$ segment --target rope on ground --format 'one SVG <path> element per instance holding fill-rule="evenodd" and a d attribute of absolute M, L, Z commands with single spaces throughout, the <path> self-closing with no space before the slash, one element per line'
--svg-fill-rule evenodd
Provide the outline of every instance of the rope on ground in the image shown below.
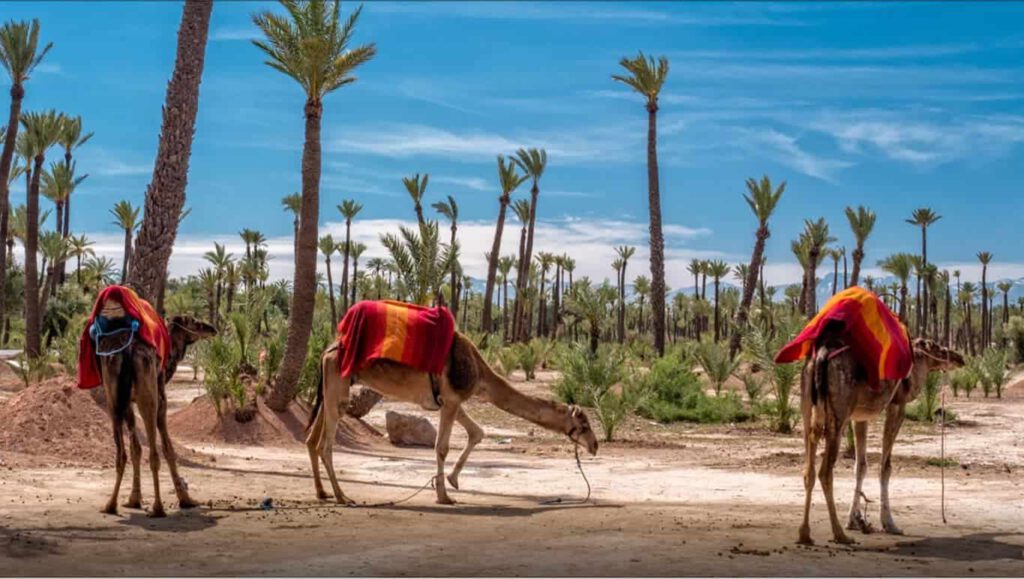
<path fill-rule="evenodd" d="M 947 524 L 944 505 L 945 505 L 945 469 L 946 463 L 944 455 L 945 424 L 946 420 L 945 403 L 945 391 L 941 395 L 941 414 L 940 447 L 940 461 L 941 483 L 941 490 L 940 507 L 943 524 Z"/>
<path fill-rule="evenodd" d="M 582 500 L 578 499 L 563 499 L 560 497 L 543 501 L 539 504 L 545 505 L 556 504 L 585 504 L 590 501 L 591 493 L 591 486 L 582 466 L 581 460 L 579 454 L 579 444 L 574 444 L 574 450 L 575 460 L 578 471 L 586 484 L 587 490 L 586 496 Z"/>
<path fill-rule="evenodd" d="M 397 501 L 387 501 L 378 503 L 360 504 L 349 505 L 356 508 L 373 508 L 391 506 L 395 506 L 406 502 L 412 499 L 429 487 L 433 487 L 437 475 L 431 477 L 424 485 L 411 494 Z"/>

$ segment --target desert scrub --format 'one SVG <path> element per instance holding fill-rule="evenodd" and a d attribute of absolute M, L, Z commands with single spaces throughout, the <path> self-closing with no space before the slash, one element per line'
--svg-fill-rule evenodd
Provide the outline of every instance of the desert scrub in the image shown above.
<path fill-rule="evenodd" d="M 1002 390 L 1009 375 L 1007 367 L 1008 357 L 1005 351 L 995 349 L 991 349 L 975 359 L 976 365 L 975 367 L 983 393 L 986 398 L 994 391 L 997 398 L 1001 398 Z"/>
<path fill-rule="evenodd" d="M 977 370 L 972 363 L 956 370 L 951 374 L 950 385 L 955 397 L 958 397 L 960 392 L 963 391 L 966 397 L 970 398 L 971 392 L 976 389 L 979 381 Z"/>
<path fill-rule="evenodd" d="M 604 439 L 607 443 L 613 440 L 614 433 L 618 426 L 643 403 L 648 394 L 643 388 L 633 384 L 623 384 L 601 389 L 597 387 L 590 388 L 589 393 L 599 421 L 604 432 Z"/>
<path fill-rule="evenodd" d="M 623 355 L 618 350 L 609 349 L 594 355 L 583 347 L 575 346 L 566 353 L 561 360 L 562 376 L 554 387 L 555 394 L 563 403 L 587 406 L 594 406 L 594 395 L 602 395 L 614 385 L 622 382 L 626 374 Z"/>
<path fill-rule="evenodd" d="M 935 421 L 938 404 L 938 398 L 942 383 L 942 374 L 938 372 L 930 372 L 927 377 L 920 393 L 918 400 L 907 406 L 906 410 L 906 414 L 909 419 L 922 422 L 931 422 Z"/>
<path fill-rule="evenodd" d="M 510 377 L 512 373 L 517 367 L 519 363 L 519 357 L 518 353 L 514 347 L 510 346 L 496 349 L 494 356 L 498 367 L 498 371 L 506 378 Z"/>
<path fill-rule="evenodd" d="M 740 362 L 730 357 L 727 347 L 713 342 L 705 342 L 696 350 L 696 357 L 708 380 L 714 389 L 716 396 L 720 396 L 723 385 L 738 368 Z"/>
<path fill-rule="evenodd" d="M 676 355 L 668 355 L 653 362 L 649 372 L 634 374 L 631 382 L 633 387 L 644 394 L 636 413 L 662 423 L 668 423 L 681 421 L 703 423 L 727 423 L 748 420 L 750 416 L 737 396 L 727 393 L 721 396 L 711 397 L 704 393 L 700 378 L 691 370 L 689 364 Z"/>
<path fill-rule="evenodd" d="M 750 362 L 759 366 L 766 374 L 774 399 L 764 408 L 771 414 L 773 421 L 773 430 L 780 433 L 787 434 L 791 432 L 797 415 L 790 403 L 793 388 L 799 378 L 802 367 L 800 363 L 778 364 L 774 363 L 774 355 L 784 344 L 790 332 L 783 331 L 771 337 L 754 325 L 743 337 L 744 354 Z"/>
<path fill-rule="evenodd" d="M 1009 339 L 1011 344 L 1015 362 L 1019 364 L 1024 363 L 1024 318 L 1017 316 L 1011 316 L 1005 327 L 1004 335 Z"/>

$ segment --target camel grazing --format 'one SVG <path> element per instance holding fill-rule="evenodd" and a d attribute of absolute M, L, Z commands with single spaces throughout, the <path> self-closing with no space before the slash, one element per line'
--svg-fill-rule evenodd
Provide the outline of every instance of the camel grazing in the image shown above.
<path fill-rule="evenodd" d="M 154 487 L 154 499 L 151 512 L 151 517 L 164 517 L 165 513 L 161 499 L 158 476 L 160 463 L 157 447 L 157 430 L 181 508 L 192 508 L 198 504 L 190 498 L 186 486 L 177 471 L 176 456 L 167 428 L 167 405 L 165 385 L 172 377 L 188 346 L 202 339 L 216 335 L 217 331 L 213 326 L 187 316 L 170 317 L 168 328 L 171 342 L 170 355 L 161 373 L 158 352 L 141 340 L 137 340 L 118 354 L 100 357 L 99 366 L 112 423 L 116 453 L 116 479 L 112 494 L 102 512 L 110 514 L 117 514 L 117 499 L 127 460 L 122 436 L 126 426 L 130 440 L 133 471 L 132 490 L 124 506 L 128 508 L 141 508 L 140 473 L 141 445 L 131 404 L 134 400 L 141 416 L 150 450 L 149 458 Z M 110 301 L 104 305 L 101 315 L 107 319 L 107 329 L 112 330 L 129 327 L 132 321 L 118 302 Z M 127 342 L 124 334 L 111 337 L 101 337 L 98 344 L 103 351 L 115 351 Z"/>
<path fill-rule="evenodd" d="M 911 341 L 912 366 L 908 377 L 902 380 L 882 380 L 878 391 L 872 389 L 861 379 L 862 373 L 851 351 L 837 333 L 827 333 L 820 337 L 803 371 L 801 408 L 804 427 L 805 451 L 804 485 L 806 493 L 803 522 L 799 531 L 799 544 L 814 544 L 810 534 L 809 515 L 813 489 L 816 448 L 819 438 L 825 438 L 825 447 L 818 476 L 826 500 L 835 543 L 847 544 L 854 542 L 844 532 L 837 515 L 833 492 L 833 471 L 848 422 L 853 421 L 856 453 L 856 485 L 847 528 L 868 533 L 872 530 L 861 507 L 862 485 L 867 470 L 866 443 L 868 422 L 885 411 L 885 420 L 881 459 L 880 484 L 880 511 L 883 528 L 889 534 L 903 534 L 893 521 L 889 499 L 889 480 L 892 469 L 892 449 L 905 416 L 906 405 L 918 396 L 930 372 L 950 370 L 965 365 L 962 356 L 927 339 L 918 338 Z"/>
<path fill-rule="evenodd" d="M 311 460 L 317 497 L 321 499 L 331 498 L 324 490 L 319 471 L 319 459 L 323 459 L 337 503 L 352 503 L 339 486 L 333 465 L 332 455 L 337 423 L 348 402 L 350 385 L 357 381 L 387 397 L 417 404 L 426 409 L 441 411 L 435 448 L 437 461 L 435 486 L 438 504 L 451 504 L 455 502 L 447 495 L 444 472 L 453 423 L 457 421 L 467 431 L 468 441 L 447 480 L 455 489 L 459 488 L 458 477 L 471 451 L 483 439 L 483 429 L 462 409 L 462 404 L 478 391 L 499 408 L 547 429 L 566 434 L 573 443 L 585 445 L 590 454 L 597 454 L 598 442 L 586 415 L 580 408 L 524 395 L 491 369 L 473 343 L 461 333 L 456 333 L 444 373 L 435 377 L 389 360 L 378 360 L 355 376 L 342 378 L 339 371 L 338 348 L 336 344 L 328 348 L 322 356 L 321 379 L 316 401 L 311 414 L 306 443 Z"/>

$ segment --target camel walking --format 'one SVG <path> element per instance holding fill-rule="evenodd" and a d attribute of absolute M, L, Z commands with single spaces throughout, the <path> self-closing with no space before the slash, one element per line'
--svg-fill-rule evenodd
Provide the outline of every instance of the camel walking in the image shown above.
<path fill-rule="evenodd" d="M 883 527 L 888 534 L 903 534 L 893 520 L 889 497 L 889 481 L 892 470 L 892 450 L 905 416 L 906 405 L 918 396 L 930 372 L 950 370 L 964 365 L 963 356 L 928 339 L 916 338 L 911 344 L 912 364 L 909 376 L 902 380 L 882 380 L 878 390 L 871 389 L 865 382 L 852 352 L 835 331 L 820 336 L 813 356 L 808 359 L 803 372 L 801 409 L 804 427 L 805 451 L 804 483 L 806 492 L 803 522 L 799 531 L 799 544 L 813 544 L 810 532 L 809 515 L 814 485 L 815 455 L 819 439 L 824 437 L 825 447 L 818 476 L 827 505 L 834 539 L 836 543 L 847 544 L 854 542 L 844 532 L 837 514 L 833 492 L 833 471 L 847 424 L 853 421 L 856 453 L 856 485 L 847 528 L 868 533 L 873 531 L 861 507 L 862 485 L 867 470 L 866 443 L 868 422 L 885 412 L 880 475 L 880 514 Z"/>
<path fill-rule="evenodd" d="M 171 343 L 169 359 L 161 372 L 159 355 L 152 347 L 140 340 L 129 342 L 121 334 L 117 337 L 101 337 L 98 344 L 104 351 L 111 352 L 125 348 L 116 354 L 99 357 L 99 367 L 105 391 L 109 413 L 112 417 L 116 459 L 116 479 L 112 493 L 102 512 L 110 514 L 117 514 L 117 500 L 127 460 L 123 436 L 126 428 L 129 435 L 133 471 L 132 490 L 124 506 L 128 508 L 141 508 L 140 463 L 142 448 L 131 403 L 135 403 L 141 416 L 150 450 L 149 459 L 154 488 L 154 499 L 151 511 L 151 517 L 165 517 L 159 486 L 160 459 L 157 449 L 157 431 L 181 508 L 191 508 L 196 506 L 177 470 L 176 455 L 167 428 L 167 405 L 165 385 L 172 377 L 188 346 L 202 339 L 216 335 L 216 329 L 210 325 L 187 316 L 171 317 L 168 325 Z M 104 305 L 101 315 L 106 319 L 106 328 L 110 331 L 131 327 L 132 321 L 118 302 L 110 301 Z"/>
<path fill-rule="evenodd" d="M 483 438 L 483 429 L 462 409 L 462 403 L 479 391 L 498 408 L 552 431 L 563 433 L 574 443 L 584 445 L 590 454 L 597 454 L 598 442 L 585 413 L 578 407 L 532 397 L 519 392 L 490 368 L 474 344 L 464 335 L 456 332 L 444 374 L 434 376 L 388 360 L 378 360 L 355 376 L 344 377 L 340 376 L 337 343 L 328 348 L 322 356 L 321 377 L 316 402 L 311 414 L 306 442 L 311 461 L 317 495 L 321 499 L 331 498 L 324 490 L 319 471 L 319 459 L 323 460 L 337 503 L 352 503 L 339 486 L 333 465 L 332 455 L 337 423 L 348 402 L 350 386 L 356 381 L 390 398 L 417 404 L 425 409 L 441 411 L 435 448 L 437 463 L 435 486 L 438 504 L 453 504 L 445 485 L 445 463 L 449 450 L 449 441 L 454 422 L 458 422 L 467 432 L 468 441 L 447 480 L 455 489 L 459 488 L 458 477 L 472 450 Z"/>

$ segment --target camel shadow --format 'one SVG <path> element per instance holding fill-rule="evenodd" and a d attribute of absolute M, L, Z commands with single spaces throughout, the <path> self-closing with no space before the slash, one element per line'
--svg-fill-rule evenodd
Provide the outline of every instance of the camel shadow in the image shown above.
<path fill-rule="evenodd" d="M 998 537 L 1024 536 L 1024 533 L 1009 532 L 1003 533 L 978 533 L 957 537 L 933 537 L 916 540 L 898 542 L 895 546 L 888 549 L 887 553 L 896 555 L 920 557 L 928 557 L 963 562 L 976 562 L 1006 559 L 1011 560 L 1024 561 L 1024 546 L 998 541 Z"/>
<path fill-rule="evenodd" d="M 133 512 L 117 521 L 121 525 L 136 527 L 147 531 L 162 532 L 185 533 L 205 530 L 216 526 L 221 517 L 208 515 L 197 509 L 176 511 L 169 512 L 165 518 L 153 518 L 143 512 Z"/>
<path fill-rule="evenodd" d="M 119 540 L 118 535 L 103 536 L 102 533 L 112 531 L 112 528 L 75 526 L 64 526 L 62 527 L 28 528 L 0 528 L 0 553 L 9 558 L 27 558 L 51 555 L 59 555 L 64 553 L 64 547 L 70 542 L 78 539 L 94 541 L 110 541 Z"/>
<path fill-rule="evenodd" d="M 386 505 L 366 508 L 404 512 L 429 514 L 461 516 L 506 517 L 530 517 L 547 512 L 583 509 L 620 509 L 623 505 L 609 504 L 587 503 L 589 504 L 561 504 L 526 506 L 495 505 L 491 506 L 456 505 L 452 506 L 440 505 Z"/>

